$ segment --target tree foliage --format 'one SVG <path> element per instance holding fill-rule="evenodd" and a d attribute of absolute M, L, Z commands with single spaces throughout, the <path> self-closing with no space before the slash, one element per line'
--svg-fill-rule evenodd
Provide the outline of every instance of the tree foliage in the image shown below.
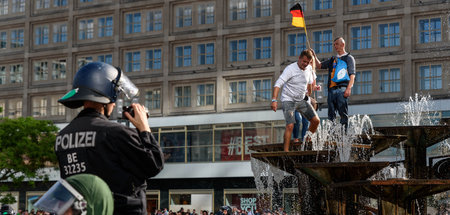
<path fill-rule="evenodd" d="M 0 181 L 10 184 L 20 184 L 26 179 L 40 179 L 47 180 L 49 175 L 43 174 L 39 174 L 38 170 L 44 167 L 57 163 L 57 161 L 53 146 L 58 129 L 51 121 L 37 120 L 31 117 L 12 119 L 4 118 L 0 118 Z M 12 203 L 10 196 L 0 196 L 0 202 L 5 203 Z M 0 191 L 4 191 L 9 188 L 4 185 L 0 187 Z M 31 184 L 34 181 L 30 180 Z"/>

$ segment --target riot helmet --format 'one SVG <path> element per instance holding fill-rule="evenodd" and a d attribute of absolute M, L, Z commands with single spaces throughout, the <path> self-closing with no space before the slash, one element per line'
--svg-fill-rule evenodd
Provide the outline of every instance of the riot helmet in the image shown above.
<path fill-rule="evenodd" d="M 90 174 L 77 174 L 69 177 L 65 179 L 61 179 L 52 186 L 34 205 L 36 207 L 55 214 L 60 215 L 64 214 L 69 208 L 72 210 L 72 214 L 81 215 L 95 214 L 112 215 L 114 208 L 114 202 L 112 193 L 106 182 L 97 176 Z"/>
<path fill-rule="evenodd" d="M 120 93 L 122 92 L 130 99 L 138 95 L 139 92 L 137 88 L 131 81 L 122 71 L 121 69 L 102 62 L 93 62 L 87 64 L 79 69 L 74 78 L 72 90 L 67 93 L 60 99 L 57 101 L 68 107 L 74 109 L 82 106 L 85 101 L 91 101 L 106 104 L 115 102 Z"/>

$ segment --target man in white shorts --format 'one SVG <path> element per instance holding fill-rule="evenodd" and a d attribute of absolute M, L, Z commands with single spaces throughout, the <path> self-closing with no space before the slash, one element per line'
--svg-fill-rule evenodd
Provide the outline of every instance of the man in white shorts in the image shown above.
<path fill-rule="evenodd" d="M 309 65 L 312 61 L 313 55 L 310 50 L 305 50 L 300 54 L 298 62 L 293 63 L 286 67 L 276 82 L 274 86 L 271 108 L 276 112 L 278 104 L 277 103 L 277 98 L 281 87 L 283 87 L 281 94 L 281 99 L 284 115 L 286 122 L 286 127 L 284 135 L 284 150 L 285 152 L 289 151 L 290 141 L 295 121 L 294 111 L 296 110 L 306 117 L 310 123 L 309 130 L 312 134 L 316 131 L 319 124 L 320 120 L 316 112 L 310 103 L 308 102 L 309 98 L 307 95 L 310 95 L 312 91 L 312 85 L 314 81 L 314 73 L 311 66 Z"/>

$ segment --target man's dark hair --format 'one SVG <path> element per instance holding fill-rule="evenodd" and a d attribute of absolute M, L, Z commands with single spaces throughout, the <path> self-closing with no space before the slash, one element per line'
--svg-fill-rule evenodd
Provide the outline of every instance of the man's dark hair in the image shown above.
<path fill-rule="evenodd" d="M 309 50 L 303 50 L 300 55 L 300 59 L 301 58 L 304 56 L 306 56 L 310 61 L 313 57 L 313 55 L 311 51 Z"/>

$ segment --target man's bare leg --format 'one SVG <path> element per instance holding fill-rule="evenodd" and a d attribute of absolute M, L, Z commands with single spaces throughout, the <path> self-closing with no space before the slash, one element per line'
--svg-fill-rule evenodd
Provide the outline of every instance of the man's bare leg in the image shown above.
<path fill-rule="evenodd" d="M 287 124 L 285 129 L 284 138 L 284 151 L 287 152 L 289 151 L 289 149 L 291 137 L 293 130 L 294 125 L 292 122 L 291 124 Z"/>

